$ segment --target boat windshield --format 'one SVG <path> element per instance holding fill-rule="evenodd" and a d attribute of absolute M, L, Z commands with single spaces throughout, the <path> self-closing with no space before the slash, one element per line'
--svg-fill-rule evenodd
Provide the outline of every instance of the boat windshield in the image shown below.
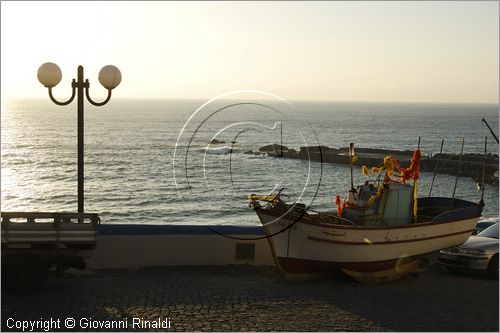
<path fill-rule="evenodd" d="M 498 239 L 499 237 L 499 224 L 498 222 L 493 225 L 489 227 L 477 234 L 477 236 L 488 237 Z"/>

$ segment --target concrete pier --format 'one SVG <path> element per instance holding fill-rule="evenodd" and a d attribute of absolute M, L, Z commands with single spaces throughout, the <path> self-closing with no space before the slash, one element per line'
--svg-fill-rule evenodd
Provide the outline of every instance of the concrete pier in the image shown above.
<path fill-rule="evenodd" d="M 276 144 L 258 148 L 260 152 L 266 152 L 270 157 L 309 160 L 325 163 L 331 163 L 349 165 L 348 148 L 343 148 L 337 149 L 324 146 L 300 147 L 300 151 Z M 390 155 L 396 157 L 403 167 L 407 167 L 411 160 L 413 151 L 402 151 L 381 149 L 363 148 L 356 148 L 356 155 L 358 159 L 353 166 L 360 168 L 364 165 L 368 167 L 377 166 L 381 165 L 385 156 Z M 422 156 L 420 163 L 420 169 L 424 172 L 433 172 L 438 162 L 437 173 L 456 175 L 458 166 L 459 156 L 454 154 L 436 154 L 432 156 Z M 482 180 L 484 154 L 464 154 L 462 157 L 462 165 L 460 171 L 460 176 L 473 178 L 476 182 Z M 485 183 L 498 185 L 498 181 L 499 159 L 498 155 L 488 154 L 485 163 Z M 248 154 L 253 154 L 253 151 L 249 151 Z"/>
<path fill-rule="evenodd" d="M 225 226 L 217 225 L 165 225 L 123 224 L 100 224 L 98 228 L 97 247 L 87 261 L 88 269 L 135 268 L 161 266 L 184 265 L 227 265 L 236 264 L 259 265 L 274 265 L 274 261 L 270 247 L 262 227 Z"/>

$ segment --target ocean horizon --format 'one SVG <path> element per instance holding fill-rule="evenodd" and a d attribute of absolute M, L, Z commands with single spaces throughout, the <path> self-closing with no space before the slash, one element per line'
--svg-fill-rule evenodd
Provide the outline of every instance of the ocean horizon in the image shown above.
<path fill-rule="evenodd" d="M 403 150 L 415 150 L 420 136 L 422 154 L 427 155 L 439 152 L 441 140 L 445 140 L 444 153 L 460 153 L 461 137 L 465 138 L 464 152 L 482 154 L 484 149 L 484 138 L 488 135 L 488 153 L 498 154 L 498 146 L 481 119 L 485 118 L 493 129 L 498 129 L 498 104 L 317 101 L 285 101 L 251 98 L 218 100 L 200 109 L 207 99 L 138 99 L 114 98 L 104 107 L 85 106 L 85 211 L 100 213 L 102 223 L 205 224 L 259 225 L 258 219 L 247 206 L 247 195 L 253 193 L 266 194 L 284 187 L 291 201 L 309 202 L 314 210 L 335 210 L 334 199 L 336 194 L 346 197 L 349 184 L 349 166 L 245 155 L 244 151 L 255 150 L 267 144 L 280 143 L 290 148 L 321 145 L 336 148 L 347 147 L 351 141 L 358 147 Z M 6 101 L 2 104 L 1 146 L 2 184 L 2 211 L 76 211 L 76 105 L 60 107 L 43 98 Z M 484 219 L 498 219 L 498 186 L 486 185 Z M 457 188 L 457 197 L 478 202 L 480 195 L 472 178 L 460 177 Z M 456 177 L 438 173 L 432 195 L 451 196 Z M 433 174 L 423 172 L 419 185 L 420 195 L 426 195 Z M 233 154 L 204 154 L 209 149 L 220 149 L 231 145 Z M 359 166 L 355 166 L 355 183 L 365 182 Z M 224 143 L 216 145 L 209 143 L 215 138 Z"/>

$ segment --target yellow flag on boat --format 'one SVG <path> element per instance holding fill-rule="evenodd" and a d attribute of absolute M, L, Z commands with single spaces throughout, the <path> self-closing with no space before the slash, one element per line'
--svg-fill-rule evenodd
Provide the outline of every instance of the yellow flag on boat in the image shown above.
<path fill-rule="evenodd" d="M 354 143 L 350 143 L 349 150 L 348 149 L 348 154 L 350 157 L 350 163 L 354 163 L 357 159 L 357 156 L 355 154 Z"/>
<path fill-rule="evenodd" d="M 252 194 L 248 195 L 248 200 L 251 201 L 266 201 L 271 202 L 278 201 L 279 197 L 278 195 L 259 195 Z"/>
<path fill-rule="evenodd" d="M 372 172 L 375 173 L 386 171 L 386 172 L 388 175 L 392 175 L 394 172 L 394 167 L 393 160 L 392 156 L 386 156 L 384 159 L 383 165 L 380 167 L 372 167 Z"/>
<path fill-rule="evenodd" d="M 369 177 L 369 172 L 367 166 L 363 165 L 362 168 L 362 174 L 367 177 Z"/>

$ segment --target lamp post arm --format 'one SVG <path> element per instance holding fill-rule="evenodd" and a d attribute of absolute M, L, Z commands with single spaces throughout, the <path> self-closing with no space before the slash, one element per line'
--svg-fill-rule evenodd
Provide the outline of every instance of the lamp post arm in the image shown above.
<path fill-rule="evenodd" d="M 72 95 L 69 100 L 68 100 L 64 102 L 60 102 L 55 99 L 52 93 L 52 87 L 49 87 L 48 90 L 50 99 L 57 105 L 62 106 L 64 106 L 70 104 L 74 99 L 76 95 L 76 90 L 75 81 L 73 78 L 72 91 Z"/>
<path fill-rule="evenodd" d="M 112 94 L 112 90 L 110 89 L 108 89 L 108 95 L 106 99 L 102 102 L 96 102 L 91 99 L 89 92 L 89 84 L 87 79 L 86 82 L 85 92 L 87 100 L 93 105 L 96 106 L 102 106 L 106 104 L 110 99 Z"/>

